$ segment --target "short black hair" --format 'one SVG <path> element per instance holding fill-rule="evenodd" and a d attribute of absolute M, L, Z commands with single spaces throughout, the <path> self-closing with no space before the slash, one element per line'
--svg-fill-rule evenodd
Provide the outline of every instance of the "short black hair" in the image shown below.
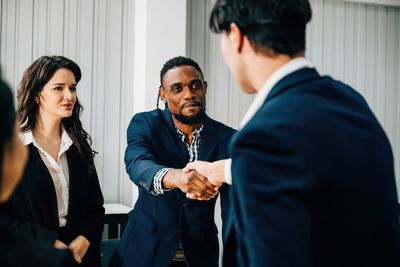
<path fill-rule="evenodd" d="M 15 109 L 14 104 L 14 99 L 10 88 L 4 81 L 0 79 L 0 112 L 1 116 L 0 121 L 0 187 L 2 182 L 2 169 L 3 159 L 5 148 L 7 143 L 10 143 L 14 133 L 14 125 L 16 117 Z"/>
<path fill-rule="evenodd" d="M 244 35 L 246 35 L 253 47 L 257 50 L 264 51 L 268 51 L 272 50 L 275 54 L 285 54 L 293 56 L 301 52 L 305 51 L 305 42 L 306 24 L 311 20 L 312 14 L 310 4 L 308 0 L 217 0 L 212 10 L 210 17 L 210 29 L 217 34 L 223 31 L 229 32 L 230 28 L 230 23 L 235 23 Z"/>
<path fill-rule="evenodd" d="M 181 66 L 191 66 L 195 68 L 201 75 L 204 80 L 204 76 L 202 71 L 198 64 L 193 60 L 190 58 L 185 57 L 181 56 L 177 56 L 165 62 L 160 72 L 160 86 L 162 86 L 164 77 L 167 72 L 171 69 Z"/>

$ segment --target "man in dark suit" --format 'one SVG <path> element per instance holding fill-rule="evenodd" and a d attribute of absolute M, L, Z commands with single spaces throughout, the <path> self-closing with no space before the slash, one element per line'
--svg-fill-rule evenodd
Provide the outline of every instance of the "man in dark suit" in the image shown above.
<path fill-rule="evenodd" d="M 139 196 L 134 208 L 129 215 L 129 220 L 120 242 L 111 260 L 111 266 L 161 267 L 174 266 L 188 266 L 193 267 L 218 266 L 219 256 L 217 230 L 214 220 L 214 210 L 218 188 L 209 183 L 207 179 L 194 171 L 185 173 L 181 170 L 189 162 L 197 159 L 214 161 L 227 157 L 227 145 L 234 130 L 208 117 L 205 113 L 205 99 L 207 84 L 197 63 L 186 57 L 176 57 L 166 62 L 161 70 L 159 96 L 166 106 L 164 110 L 156 109 L 152 111 L 139 113 L 134 116 L 127 130 L 127 140 L 128 144 L 125 154 L 126 169 L 131 179 L 139 188 Z M 222 220 L 225 220 L 227 208 L 227 186 L 222 186 L 219 190 L 221 198 Z M 195 195 L 199 200 L 186 199 L 186 194 Z"/>
<path fill-rule="evenodd" d="M 348 86 L 327 76 L 320 76 L 309 61 L 304 58 L 306 24 L 311 20 L 311 10 L 308 0 L 218 0 L 211 14 L 210 25 L 214 32 L 222 33 L 221 46 L 226 63 L 243 91 L 258 94 L 243 120 L 240 131 L 233 138 L 230 145 L 230 160 L 219 161 L 212 163 L 200 162 L 189 164 L 185 170 L 196 170 L 206 176 L 217 185 L 232 178 L 232 217 L 228 218 L 227 234 L 225 238 L 224 266 L 278 266 L 282 267 L 305 266 L 400 266 L 399 223 L 396 210 L 397 201 L 392 151 L 386 134 L 361 95 Z"/>

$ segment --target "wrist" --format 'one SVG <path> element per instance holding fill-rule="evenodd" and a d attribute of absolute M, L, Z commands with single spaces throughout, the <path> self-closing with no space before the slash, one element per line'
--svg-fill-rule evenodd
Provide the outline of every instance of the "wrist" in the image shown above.
<path fill-rule="evenodd" d="M 163 189 L 172 189 L 176 188 L 175 177 L 174 173 L 177 171 L 175 169 L 171 169 L 167 171 L 167 172 L 161 180 L 161 184 Z"/>

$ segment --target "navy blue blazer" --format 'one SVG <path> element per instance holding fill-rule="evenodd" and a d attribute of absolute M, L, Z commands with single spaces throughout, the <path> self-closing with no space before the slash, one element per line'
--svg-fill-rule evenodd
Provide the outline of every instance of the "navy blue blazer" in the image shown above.
<path fill-rule="evenodd" d="M 225 239 L 224 266 L 269 266 L 292 267 L 319 266 L 323 267 L 338 266 L 400 266 L 399 223 L 396 210 L 397 200 L 392 152 L 387 136 L 361 95 L 348 86 L 327 76 L 322 77 L 313 69 L 305 68 L 286 76 L 273 87 L 263 105 L 249 122 L 231 139 L 230 154 L 232 158 L 232 211 Z"/>
<path fill-rule="evenodd" d="M 214 210 L 216 197 L 209 201 L 196 201 L 187 199 L 184 193 L 177 189 L 166 191 L 163 195 L 155 196 L 150 193 L 153 185 L 153 178 L 158 171 L 164 167 L 177 168 L 184 168 L 190 159 L 186 146 L 179 137 L 168 109 L 163 110 L 157 110 L 136 114 L 133 118 L 127 130 L 127 140 L 128 144 L 125 154 L 126 169 L 130 179 L 139 187 L 139 195 L 134 208 L 130 213 L 128 222 L 122 237 L 110 263 L 111 266 L 160 267 L 168 267 L 174 256 L 180 241 L 190 267 L 201 266 L 218 266 L 219 250 L 218 246 L 217 229 L 214 220 Z M 199 160 L 213 161 L 226 158 L 228 144 L 234 130 L 206 116 L 201 137 L 199 152 Z M 224 223 L 228 210 L 228 197 L 227 193 L 228 187 L 224 186 L 220 189 L 222 217 Z"/>

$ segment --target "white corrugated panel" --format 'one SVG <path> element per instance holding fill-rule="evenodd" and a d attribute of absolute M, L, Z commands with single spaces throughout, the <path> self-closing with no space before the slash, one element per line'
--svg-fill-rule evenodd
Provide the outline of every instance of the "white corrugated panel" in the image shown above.
<path fill-rule="evenodd" d="M 43 55 L 63 55 L 75 61 L 80 65 L 82 72 L 82 79 L 78 85 L 78 96 L 84 108 L 82 120 L 85 128 L 92 136 L 94 143 L 94 149 L 99 152 L 95 159 L 97 169 L 106 202 L 118 202 L 131 205 L 132 197 L 132 185 L 124 170 L 123 156 L 126 144 L 126 129 L 133 113 L 132 99 L 133 69 L 134 59 L 133 55 L 134 1 L 128 0 L 87 0 L 83 1 L 75 0 L 1 0 L 1 9 L 0 59 L 3 77 L 16 89 L 24 70 L 37 58 Z"/>

